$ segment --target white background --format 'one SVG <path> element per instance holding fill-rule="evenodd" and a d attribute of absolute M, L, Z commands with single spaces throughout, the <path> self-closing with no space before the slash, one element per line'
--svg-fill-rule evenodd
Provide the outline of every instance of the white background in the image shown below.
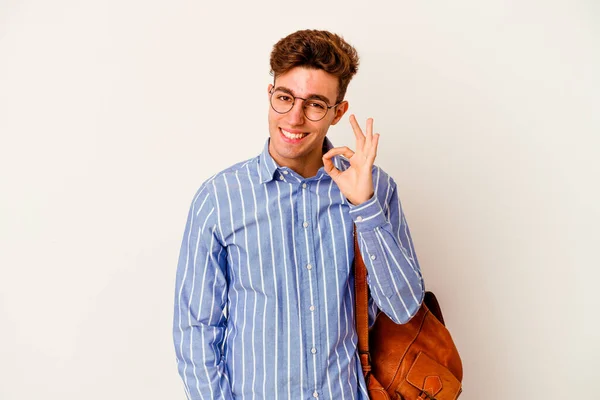
<path fill-rule="evenodd" d="M 438 294 L 450 330 L 464 359 L 464 400 L 598 398 L 600 342 L 598 315 L 600 171 L 600 2 L 575 0 L 335 2 L 231 2 L 121 0 L 85 1 L 0 0 L 0 399 L 184 399 L 183 386 L 176 371 L 171 334 L 175 269 L 188 208 L 195 191 L 207 177 L 234 163 L 258 155 L 267 137 L 267 85 L 271 82 L 268 60 L 273 43 L 297 29 L 318 28 L 340 33 L 360 51 L 361 67 L 347 94 L 351 110 L 362 122 L 372 116 L 381 135 L 378 163 L 396 178 L 428 288 Z M 347 115 L 328 135 L 335 145 L 354 145 Z"/>

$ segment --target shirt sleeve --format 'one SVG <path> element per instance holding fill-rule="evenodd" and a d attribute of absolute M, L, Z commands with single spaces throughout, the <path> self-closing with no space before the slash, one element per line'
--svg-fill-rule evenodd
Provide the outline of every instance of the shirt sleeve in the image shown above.
<path fill-rule="evenodd" d="M 375 193 L 373 197 L 365 203 L 356 206 L 350 205 L 350 214 L 356 226 L 360 250 L 366 266 L 368 274 L 367 278 L 372 299 L 378 308 L 386 314 L 396 323 L 406 323 L 416 314 L 424 298 L 424 284 L 407 223 L 403 213 L 397 191 L 396 185 L 392 179 L 386 175 L 382 180 L 388 182 L 377 182 Z"/>
<path fill-rule="evenodd" d="M 224 356 L 224 340 L 227 321 L 226 303 L 227 299 L 226 252 L 218 237 L 216 213 L 208 191 L 205 186 L 199 190 L 191 205 L 183 239 L 177 268 L 174 311 L 173 334 L 178 370 L 183 381 L 188 399 L 192 400 L 207 399 L 233 399 Z"/>

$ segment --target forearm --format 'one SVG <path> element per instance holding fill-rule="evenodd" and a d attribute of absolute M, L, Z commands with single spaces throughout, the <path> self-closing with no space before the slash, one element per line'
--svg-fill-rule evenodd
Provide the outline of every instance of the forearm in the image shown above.
<path fill-rule="evenodd" d="M 227 370 L 222 352 L 228 320 L 224 311 L 227 301 L 226 252 L 219 239 L 216 225 L 215 210 L 206 191 L 200 190 L 193 202 L 190 210 L 181 248 L 177 270 L 174 306 L 173 336 L 179 372 L 183 380 L 188 398 L 192 400 L 203 399 L 218 399 L 229 400 L 233 398 L 229 382 Z"/>
<path fill-rule="evenodd" d="M 212 293 L 222 293 L 224 289 L 215 292 L 218 280 L 211 285 L 207 285 L 207 279 L 201 279 L 193 273 L 189 274 L 183 273 L 183 278 L 177 280 L 174 320 L 173 327 L 173 336 L 179 373 L 183 381 L 187 395 L 190 400 L 205 399 L 216 399 L 229 400 L 233 398 L 222 351 L 227 321 L 222 312 L 223 297 L 219 296 L 213 296 Z"/>
<path fill-rule="evenodd" d="M 405 323 L 416 313 L 422 301 L 424 294 L 423 281 L 406 222 L 402 215 L 398 205 L 390 204 L 390 212 L 386 216 L 376 196 L 363 204 L 352 208 L 350 213 L 356 225 L 361 253 L 368 271 L 368 279 L 371 295 L 378 307 L 397 323 Z"/>
<path fill-rule="evenodd" d="M 213 350 L 219 346 L 206 340 L 207 337 L 220 337 L 221 335 L 213 329 L 190 327 L 183 329 L 175 328 L 174 334 L 178 371 L 183 381 L 187 397 L 191 400 L 212 399 L 229 400 L 233 399 L 226 366 L 218 351 Z"/>

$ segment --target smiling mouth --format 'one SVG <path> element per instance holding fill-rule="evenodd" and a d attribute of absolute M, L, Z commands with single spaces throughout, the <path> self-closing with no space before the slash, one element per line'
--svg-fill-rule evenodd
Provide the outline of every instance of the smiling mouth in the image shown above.
<path fill-rule="evenodd" d="M 280 130 L 285 137 L 291 140 L 299 140 L 307 136 L 309 134 L 307 133 L 293 133 L 280 128 Z"/>

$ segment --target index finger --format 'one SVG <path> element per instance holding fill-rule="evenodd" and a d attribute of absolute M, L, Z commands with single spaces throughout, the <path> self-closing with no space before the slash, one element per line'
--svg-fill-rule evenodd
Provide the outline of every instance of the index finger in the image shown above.
<path fill-rule="evenodd" d="M 356 148 L 362 150 L 365 140 L 365 136 L 360 127 L 354 114 L 353 114 L 351 115 L 350 116 L 350 120 L 356 140 L 357 144 Z"/>

